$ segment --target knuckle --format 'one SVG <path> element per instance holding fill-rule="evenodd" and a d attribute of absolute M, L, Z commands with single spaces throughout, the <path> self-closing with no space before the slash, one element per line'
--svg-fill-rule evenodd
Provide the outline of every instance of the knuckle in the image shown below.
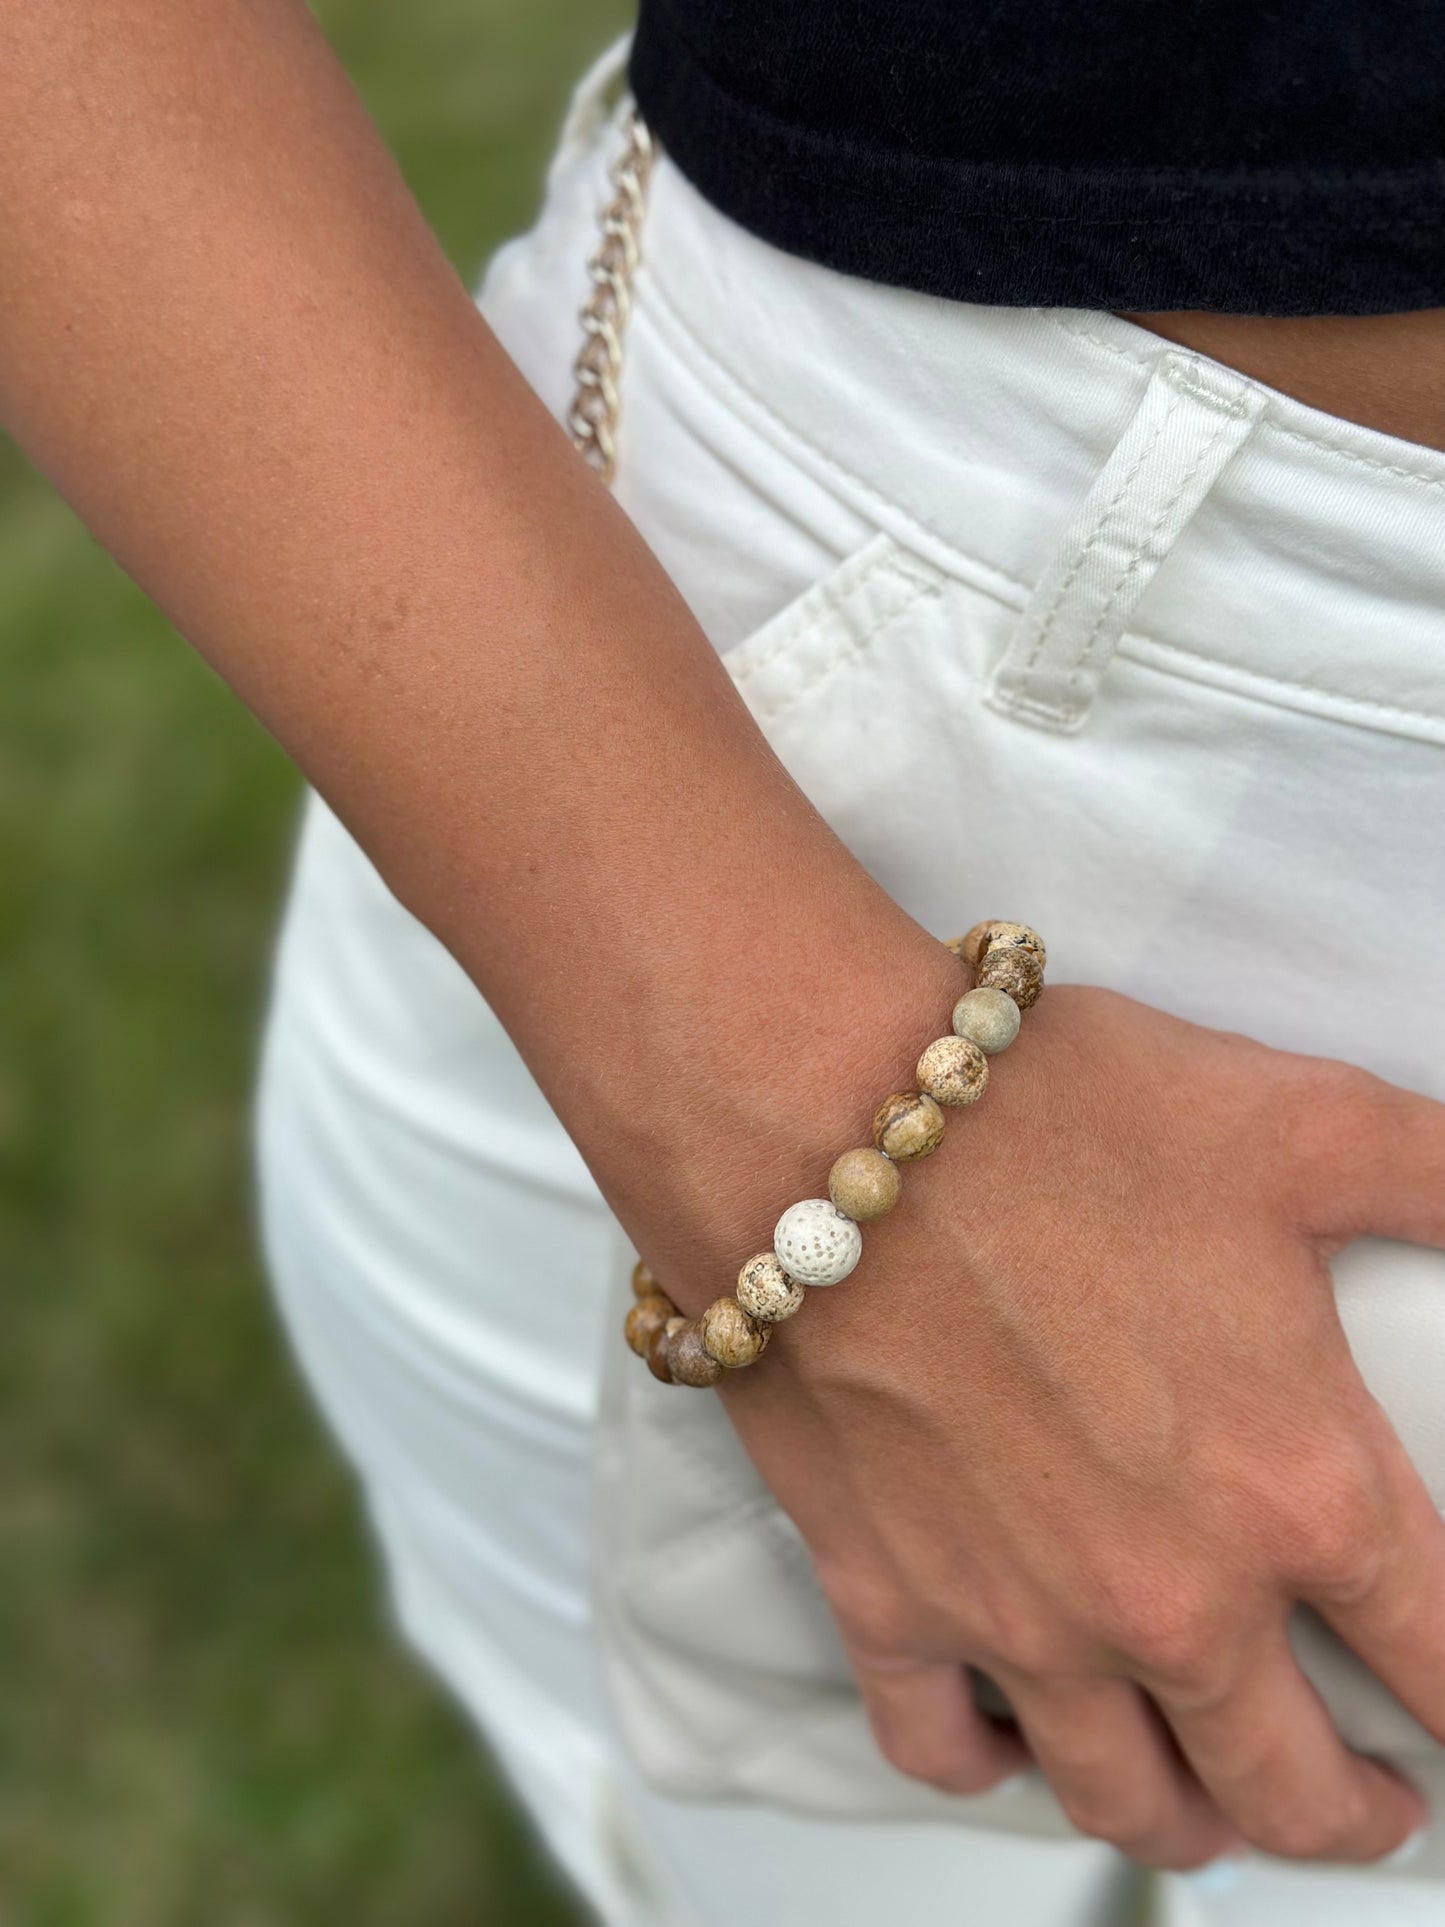
<path fill-rule="evenodd" d="M 1341 1794 L 1327 1803 L 1313 1805 L 1308 1809 L 1294 1808 L 1260 1816 L 1246 1831 L 1251 1844 L 1280 1858 L 1307 1860 L 1332 1858 L 1359 1836 L 1365 1817 L 1363 1800 L 1357 1796 Z"/>
<path fill-rule="evenodd" d="M 1164 1870 L 1175 1872 L 1194 1872 L 1215 1865 L 1220 1859 L 1222 1849 L 1219 1837 L 1203 1837 L 1195 1840 L 1190 1844 L 1171 1851 L 1153 1864 Z"/>
<path fill-rule="evenodd" d="M 1305 1859 L 1317 1857 L 1322 1850 L 1325 1836 L 1317 1821 L 1307 1815 L 1258 1817 L 1245 1823 L 1245 1835 L 1251 1845 L 1264 1852 L 1286 1859 Z"/>
<path fill-rule="evenodd" d="M 1341 1604 L 1366 1596 L 1380 1578 L 1385 1554 L 1384 1506 L 1372 1465 L 1339 1453 L 1316 1455 L 1310 1463 L 1296 1469 L 1291 1480 L 1291 1496 L 1272 1511 L 1270 1536 L 1276 1567 L 1309 1591 L 1328 1595 Z"/>
<path fill-rule="evenodd" d="M 1083 1792 L 1059 1792 L 1060 1805 L 1071 1826 L 1081 1835 L 1098 1839 L 1112 1839 L 1111 1814 L 1106 1803 Z"/>
<path fill-rule="evenodd" d="M 990 1668 L 1005 1678 L 1016 1678 L 1041 1683 L 1072 1678 L 1079 1670 L 1078 1657 L 1073 1647 L 1064 1639 L 1041 1632 L 1010 1633 L 998 1637 L 986 1648 Z"/>
<path fill-rule="evenodd" d="M 914 1644 L 914 1613 L 900 1587 L 865 1571 L 848 1569 L 830 1571 L 822 1576 L 823 1588 L 836 1621 L 850 1646 L 867 1654 L 899 1654 L 909 1651 Z"/>
<path fill-rule="evenodd" d="M 902 1729 L 896 1730 L 875 1720 L 875 1737 L 885 1759 L 896 1769 L 910 1778 L 937 1785 L 947 1775 L 950 1765 L 940 1754 L 923 1742 L 914 1734 Z"/>
<path fill-rule="evenodd" d="M 1384 1567 L 1383 1551 L 1371 1524 L 1340 1536 L 1328 1536 L 1309 1543 L 1300 1565 L 1299 1578 L 1313 1596 L 1327 1596 L 1333 1603 L 1343 1606 L 1359 1603 L 1376 1590 Z"/>
<path fill-rule="evenodd" d="M 1290 1148 L 1290 1160 L 1316 1190 L 1335 1173 L 1347 1167 L 1366 1174 L 1378 1170 L 1389 1151 L 1383 1140 L 1381 1095 L 1386 1087 L 1369 1073 L 1346 1064 L 1330 1060 L 1307 1060 L 1291 1071 L 1280 1090 L 1275 1092 L 1274 1119 Z"/>
<path fill-rule="evenodd" d="M 1366 1071 L 1334 1059 L 1306 1059 L 1291 1067 L 1283 1095 L 1291 1124 L 1307 1144 L 1316 1138 L 1332 1152 L 1349 1150 L 1353 1142 L 1373 1129 L 1374 1121 L 1370 1100 L 1374 1080 Z"/>
<path fill-rule="evenodd" d="M 1073 1676 L 1080 1670 L 1083 1654 L 1079 1641 L 1055 1618 L 1041 1613 L 1017 1611 L 991 1617 L 986 1625 L 973 1626 L 973 1645 L 1000 1671 L 1025 1678 L 1042 1681 Z"/>
<path fill-rule="evenodd" d="M 1112 1590 L 1101 1616 L 1099 1629 L 1106 1644 L 1119 1656 L 1148 1675 L 1182 1685 L 1203 1687 L 1211 1676 L 1225 1616 L 1208 1595 L 1173 1577 L 1153 1584 L 1139 1582 Z"/>
<path fill-rule="evenodd" d="M 946 1789 L 964 1795 L 982 1795 L 995 1787 L 1007 1776 L 1001 1768 L 988 1765 L 981 1761 L 964 1760 L 956 1767 Z"/>
<path fill-rule="evenodd" d="M 957 1794 L 978 1794 L 988 1789 L 999 1776 L 988 1764 L 965 1746 L 954 1748 L 913 1730 L 894 1729 L 874 1719 L 875 1738 L 882 1755 L 895 1769 L 911 1779 Z"/>
<path fill-rule="evenodd" d="M 1074 1830 L 1087 1837 L 1106 1841 L 1123 1851 L 1138 1856 L 1158 1836 L 1161 1818 L 1157 1802 L 1142 1797 L 1126 1797 L 1078 1788 L 1060 1796 L 1060 1803 Z"/>

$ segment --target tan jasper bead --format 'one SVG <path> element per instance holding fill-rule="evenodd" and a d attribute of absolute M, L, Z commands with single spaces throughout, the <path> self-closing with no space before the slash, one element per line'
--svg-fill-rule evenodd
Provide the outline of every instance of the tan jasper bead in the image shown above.
<path fill-rule="evenodd" d="M 672 1338 L 689 1322 L 682 1316 L 676 1313 L 653 1336 L 646 1355 L 647 1364 L 653 1375 L 664 1383 L 673 1383 L 669 1362 L 669 1348 Z"/>
<path fill-rule="evenodd" d="M 937 1039 L 926 1048 L 917 1065 L 916 1076 L 921 1090 L 943 1105 L 955 1107 L 973 1104 L 983 1095 L 988 1079 L 988 1059 L 980 1047 L 970 1040 L 956 1035 L 948 1035 Z"/>
<path fill-rule="evenodd" d="M 877 1148 L 895 1160 L 917 1160 L 930 1155 L 942 1141 L 946 1123 L 944 1113 L 932 1097 L 917 1091 L 892 1094 L 879 1108 L 873 1120 L 873 1135 Z"/>
<path fill-rule="evenodd" d="M 737 1370 L 753 1364 L 765 1349 L 770 1337 L 770 1328 L 753 1320 L 734 1296 L 717 1298 L 704 1312 L 700 1321 L 701 1340 L 706 1353 L 721 1366 L 729 1370 Z"/>
<path fill-rule="evenodd" d="M 989 950 L 984 956 L 977 970 L 978 987 L 1001 989 L 1015 1002 L 1021 1011 L 1029 1008 L 1036 1002 L 1043 989 L 1043 970 L 1037 957 L 1027 949 L 1006 947 Z"/>
<path fill-rule="evenodd" d="M 627 1313 L 624 1329 L 627 1342 L 634 1353 L 645 1358 L 654 1337 L 665 1325 L 669 1319 L 677 1315 L 676 1308 L 665 1296 L 658 1293 L 634 1302 Z"/>
<path fill-rule="evenodd" d="M 748 1260 L 739 1273 L 736 1289 L 737 1302 L 750 1317 L 761 1324 L 778 1323 L 794 1315 L 802 1305 L 805 1294 L 804 1287 L 787 1274 L 773 1252 L 764 1252 Z"/>
<path fill-rule="evenodd" d="M 631 1274 L 631 1284 L 634 1295 L 639 1301 L 654 1295 L 661 1295 L 661 1289 L 654 1275 L 644 1261 L 639 1261 L 634 1267 Z"/>
<path fill-rule="evenodd" d="M 1047 965 L 1047 954 L 1043 941 L 1031 927 L 1018 923 L 994 919 L 975 924 L 963 937 L 952 940 L 946 945 L 976 970 L 987 953 L 994 948 L 1025 948 L 1036 956 L 1042 970 Z"/>
<path fill-rule="evenodd" d="M 901 1193 L 901 1175 L 893 1161 L 874 1147 L 861 1147 L 843 1153 L 834 1163 L 828 1175 L 828 1194 L 835 1208 L 845 1216 L 859 1223 L 872 1221 L 887 1215 L 896 1205 Z"/>
<path fill-rule="evenodd" d="M 696 1321 L 685 1321 L 668 1341 L 667 1362 L 673 1383 L 702 1388 L 716 1384 L 722 1375 L 723 1367 L 705 1348 L 701 1324 Z"/>

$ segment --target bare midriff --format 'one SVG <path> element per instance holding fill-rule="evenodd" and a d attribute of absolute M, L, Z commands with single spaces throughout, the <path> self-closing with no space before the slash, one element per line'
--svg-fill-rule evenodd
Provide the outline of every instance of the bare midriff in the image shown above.
<path fill-rule="evenodd" d="M 1211 357 L 1316 408 L 1418 444 L 1445 451 L 1445 307 L 1391 315 L 1270 318 L 1196 312 L 1129 313 L 1122 318 Z"/>

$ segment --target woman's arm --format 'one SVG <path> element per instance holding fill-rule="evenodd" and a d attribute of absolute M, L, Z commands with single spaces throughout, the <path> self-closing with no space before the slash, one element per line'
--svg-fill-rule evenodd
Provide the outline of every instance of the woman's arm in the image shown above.
<path fill-rule="evenodd" d="M 871 1077 L 934 1020 L 953 966 L 848 857 L 767 750 L 720 664 L 661 570 L 497 346 L 437 246 L 326 44 L 298 0 L 63 0 L 0 12 L 0 412 L 102 540 L 282 741 L 367 848 L 399 896 L 450 946 L 483 987 L 553 1100 L 588 1139 L 651 1158 L 683 1156 L 658 1097 L 639 1115 L 636 1092 L 665 1071 L 672 1110 L 714 1083 L 740 1084 L 757 1044 L 754 996 L 767 974 L 784 1032 L 804 1030 L 843 953 L 855 970 Z M 788 900 L 791 972 L 781 984 L 763 953 Z"/>
<path fill-rule="evenodd" d="M 777 764 L 664 574 L 502 355 L 442 258 L 300 0 L 9 0 L 0 25 L 0 411 L 94 530 L 295 755 L 410 907 L 448 944 L 497 1010 L 630 1232 L 691 1310 L 708 1301 L 856 1132 L 861 1107 L 902 1082 L 956 989 L 956 964 L 852 860 Z M 743 1435 L 814 1543 L 885 1746 L 909 1770 L 958 1788 L 984 1786 L 1023 1759 L 1021 1744 L 971 1714 L 959 1659 L 983 1660 L 1005 1677 L 1035 1752 L 1082 1823 L 1161 1863 L 1199 1860 L 1239 1830 L 1284 1850 L 1363 1858 L 1390 1849 L 1418 1820 L 1417 1798 L 1384 1770 L 1348 1755 L 1317 1712 L 1278 1632 L 1292 1598 L 1337 1588 L 1338 1620 L 1430 1728 L 1445 1738 L 1445 1534 L 1354 1374 L 1314 1250 L 1369 1226 L 1445 1241 L 1445 1136 L 1437 1109 L 1263 1050 L 1222 1069 L 1217 1039 L 1092 992 L 1050 993 L 988 1135 L 1014 1180 L 982 1239 L 972 1190 L 989 1168 L 942 1155 L 910 1181 L 909 1209 L 880 1229 L 865 1291 L 824 1295 L 805 1333 L 782 1332 L 765 1369 L 727 1392 Z M 1192 1773 L 1163 1744 L 1138 1683 L 1178 1696 Z M 1168 1487 L 1150 1478 L 1163 1400 L 1184 1452 Z M 1279 1119 L 1326 1116 L 1334 1134 L 1281 1142 Z M 1292 1402 L 1278 1333 L 1290 1333 L 1308 1405 Z M 1028 1529 L 1067 1490 L 1069 1533 Z M 1150 1241 L 1120 1236 L 1120 1186 Z M 1224 1220 L 1219 1199 L 1247 1183 L 1250 1211 Z M 1239 1412 L 1255 1415 L 1254 1452 L 1240 1452 Z"/>

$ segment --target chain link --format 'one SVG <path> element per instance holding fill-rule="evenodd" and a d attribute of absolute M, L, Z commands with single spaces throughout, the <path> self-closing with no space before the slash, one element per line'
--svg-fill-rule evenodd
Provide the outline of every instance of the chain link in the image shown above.
<path fill-rule="evenodd" d="M 631 310 L 633 281 L 640 258 L 640 233 L 646 206 L 646 190 L 656 155 L 650 133 L 634 107 L 624 118 L 625 145 L 611 172 L 612 194 L 599 216 L 601 239 L 589 262 L 591 288 L 579 314 L 585 340 L 572 368 L 577 387 L 566 420 L 575 446 L 603 481 L 610 484 L 615 470 L 623 339 Z"/>

